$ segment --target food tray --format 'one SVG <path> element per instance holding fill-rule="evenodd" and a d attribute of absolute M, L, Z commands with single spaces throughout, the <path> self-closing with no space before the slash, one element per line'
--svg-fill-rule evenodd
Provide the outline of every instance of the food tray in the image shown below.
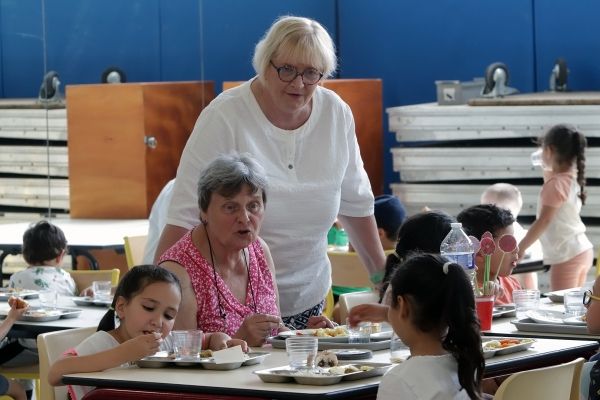
<path fill-rule="evenodd" d="M 343 343 L 348 343 L 348 334 L 333 337 L 323 336 L 316 336 L 315 331 L 316 333 L 317 329 L 304 329 L 300 330 L 284 331 L 279 333 L 276 337 L 284 340 L 288 337 L 296 336 L 300 336 L 317 337 L 320 342 Z M 380 341 L 389 340 L 392 336 L 393 332 L 391 328 L 380 332 L 373 333 L 370 335 L 371 341 Z M 341 328 L 345 329 L 345 325 L 341 325 L 337 328 Z"/>
<path fill-rule="evenodd" d="M 530 348 L 536 341 L 535 339 L 527 338 L 490 338 L 486 337 L 485 340 L 482 344 L 483 348 L 484 358 L 490 358 L 496 356 L 508 354 L 517 352 L 524 351 Z M 510 345 L 505 347 L 497 348 L 492 346 L 492 343 L 500 342 L 504 340 L 519 341 L 519 343 Z"/>
<path fill-rule="evenodd" d="M 299 384 L 320 386 L 336 384 L 343 380 L 347 381 L 364 379 L 385 374 L 394 364 L 388 363 L 375 363 L 363 362 L 357 363 L 340 363 L 340 366 L 353 365 L 359 368 L 362 366 L 374 367 L 370 370 L 338 374 L 333 374 L 329 372 L 329 368 L 317 368 L 318 372 L 308 371 L 296 371 L 287 366 L 255 371 L 254 374 L 258 375 L 263 382 L 270 383 L 282 383 L 295 382 Z"/>
<path fill-rule="evenodd" d="M 218 364 L 214 362 L 214 358 L 194 358 L 176 357 L 164 355 L 146 357 L 136 362 L 138 367 L 145 368 L 181 367 L 191 367 L 202 368 L 210 370 L 231 370 L 246 366 L 260 364 L 271 353 L 265 352 L 252 352 L 247 354 L 248 358 L 244 361 L 223 363 Z"/>
<path fill-rule="evenodd" d="M 95 300 L 93 297 L 89 297 L 87 296 L 85 297 L 74 297 L 72 298 L 75 304 L 79 306 L 95 306 L 110 307 L 112 303 L 112 301 L 99 300 Z"/>
<path fill-rule="evenodd" d="M 494 306 L 493 311 L 493 318 L 506 317 L 516 317 L 516 308 L 514 304 L 505 304 L 507 305 L 502 305 Z"/>
<path fill-rule="evenodd" d="M 366 349 L 374 351 L 379 350 L 390 349 L 390 339 L 384 340 L 372 341 L 368 343 L 358 343 L 336 342 L 318 340 L 318 350 L 337 349 Z M 285 341 L 286 340 L 277 336 L 267 338 L 267 341 L 271 344 L 273 348 L 286 349 Z"/>
<path fill-rule="evenodd" d="M 559 324 L 554 324 L 538 323 L 529 318 L 525 318 L 523 319 L 510 321 L 519 331 L 530 332 L 547 333 L 570 334 L 575 334 L 588 335 L 587 326 L 575 325 L 561 323 Z"/>
<path fill-rule="evenodd" d="M 7 301 L 12 296 L 19 297 L 22 299 L 26 299 L 37 298 L 39 295 L 38 291 L 30 290 L 16 290 L 12 288 L 0 288 L 0 301 Z"/>
<path fill-rule="evenodd" d="M 69 308 L 57 308 L 55 309 L 39 307 L 30 307 L 19 319 L 20 321 L 37 322 L 41 322 L 54 321 L 63 318 L 63 319 L 74 318 L 78 317 L 82 311 L 81 309 Z M 5 317 L 7 310 L 3 313 L 2 317 Z"/>

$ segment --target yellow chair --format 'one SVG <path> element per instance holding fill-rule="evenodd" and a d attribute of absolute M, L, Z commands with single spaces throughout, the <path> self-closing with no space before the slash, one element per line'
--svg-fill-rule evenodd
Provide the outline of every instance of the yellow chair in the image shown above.
<path fill-rule="evenodd" d="M 334 300 L 333 291 L 330 287 L 330 289 L 325 300 L 325 306 L 323 310 L 322 315 L 326 316 L 327 318 L 331 320 L 333 316 L 333 312 L 335 304 Z"/>
<path fill-rule="evenodd" d="M 379 299 L 379 294 L 374 291 L 370 291 L 366 292 L 362 292 L 344 293 L 339 296 L 340 314 L 340 322 L 345 323 L 348 313 L 351 309 L 357 305 L 361 304 L 372 303 L 377 303 Z"/>
<path fill-rule="evenodd" d="M 35 395 L 36 399 L 40 399 L 40 369 L 39 365 L 32 365 L 28 366 L 9 368 L 5 367 L 0 369 L 0 374 L 4 376 L 9 379 L 27 379 L 35 381 Z M 0 400 L 14 399 L 9 396 L 0 396 Z"/>
<path fill-rule="evenodd" d="M 72 277 L 75 282 L 78 292 L 80 292 L 86 288 L 90 287 L 93 281 L 110 280 L 113 287 L 118 285 L 119 280 L 120 270 L 115 268 L 110 270 L 75 270 L 69 271 Z"/>
<path fill-rule="evenodd" d="M 37 342 L 40 362 L 39 364 L 41 393 L 42 397 L 37 399 L 44 400 L 67 400 L 67 390 L 65 386 L 52 387 L 49 383 L 47 378 L 50 366 L 68 349 L 75 347 L 85 339 L 96 331 L 96 327 L 88 327 L 84 328 L 79 328 L 50 332 L 38 335 Z"/>
<path fill-rule="evenodd" d="M 562 399 L 579 400 L 579 391 L 581 369 L 585 360 L 583 358 L 579 358 L 570 362 L 558 365 L 537 369 L 518 372 L 508 377 L 499 387 L 494 397 L 495 400 L 535 400 Z"/>
<path fill-rule="evenodd" d="M 127 263 L 129 270 L 134 266 L 139 265 L 143 263 L 143 258 L 148 236 L 146 235 L 139 236 L 124 236 L 124 246 Z"/>

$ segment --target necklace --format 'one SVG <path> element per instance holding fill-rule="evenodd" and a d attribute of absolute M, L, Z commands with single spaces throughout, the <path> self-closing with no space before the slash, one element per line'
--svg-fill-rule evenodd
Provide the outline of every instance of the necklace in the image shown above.
<path fill-rule="evenodd" d="M 217 297 L 219 310 L 219 314 L 225 325 L 227 316 L 224 308 L 222 304 L 221 297 L 224 297 L 219 288 L 217 281 L 217 274 L 215 266 L 214 257 L 212 246 L 209 235 L 207 230 L 206 225 L 203 225 L 206 233 L 207 241 L 209 248 L 211 263 L 213 271 L 213 279 L 216 291 L 217 291 Z M 245 251 L 242 248 L 242 252 L 247 272 L 248 281 L 248 285 L 250 289 L 253 305 L 254 312 L 258 313 L 251 279 L 249 269 L 249 267 Z"/>

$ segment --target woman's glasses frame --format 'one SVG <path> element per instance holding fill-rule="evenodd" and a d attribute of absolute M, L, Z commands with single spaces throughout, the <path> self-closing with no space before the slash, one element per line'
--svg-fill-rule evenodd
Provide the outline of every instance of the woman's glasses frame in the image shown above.
<path fill-rule="evenodd" d="M 302 79 L 302 82 L 306 85 L 313 85 L 319 82 L 324 74 L 314 68 L 306 68 L 304 71 L 300 72 L 294 67 L 286 64 L 282 66 L 278 67 L 270 60 L 270 64 L 277 71 L 279 79 L 283 82 L 289 83 L 295 80 L 300 75 Z"/>
<path fill-rule="evenodd" d="M 598 296 L 593 295 L 592 291 L 590 290 L 586 290 L 584 293 L 583 299 L 583 303 L 586 307 L 587 306 L 592 302 L 590 301 L 595 300 L 600 301 L 600 297 Z"/>

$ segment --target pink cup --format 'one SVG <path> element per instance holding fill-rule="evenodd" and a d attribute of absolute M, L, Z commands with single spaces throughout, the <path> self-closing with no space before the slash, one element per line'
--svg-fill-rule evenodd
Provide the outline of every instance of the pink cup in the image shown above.
<path fill-rule="evenodd" d="M 479 320 L 480 324 L 480 331 L 487 331 L 491 330 L 493 313 L 493 308 L 494 304 L 495 296 L 478 296 L 475 298 L 476 304 L 476 308 L 477 316 Z"/>

